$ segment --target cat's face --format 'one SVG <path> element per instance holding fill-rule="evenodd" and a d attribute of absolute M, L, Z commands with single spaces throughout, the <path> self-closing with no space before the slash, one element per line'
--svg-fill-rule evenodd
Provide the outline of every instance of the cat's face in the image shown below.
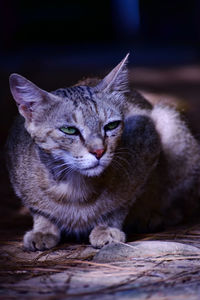
<path fill-rule="evenodd" d="M 31 135 L 35 142 L 46 152 L 50 153 L 55 161 L 59 162 L 66 175 L 75 171 L 87 176 L 97 176 L 101 174 L 112 161 L 117 145 L 120 140 L 123 129 L 123 97 L 122 88 L 120 92 L 120 78 L 118 78 L 118 85 L 116 89 L 113 89 L 117 74 L 121 69 L 123 65 L 125 61 L 123 62 L 114 69 L 97 87 L 79 86 L 66 89 L 60 89 L 52 93 L 48 93 L 40 89 L 19 75 L 13 75 L 13 80 L 11 77 L 11 89 L 14 97 L 19 106 L 19 111 L 25 118 L 25 125 L 27 130 Z M 112 78 L 108 78 L 113 73 Z M 113 84 L 113 76 L 115 80 Z M 112 83 L 112 91 L 110 88 Z M 117 67 L 120 69 L 116 71 Z"/>
<path fill-rule="evenodd" d="M 52 154 L 54 158 L 66 165 L 66 172 L 72 170 L 88 176 L 96 176 L 103 172 L 110 163 L 113 158 L 115 150 L 120 139 L 123 129 L 123 116 L 120 110 L 113 104 L 101 99 L 96 95 L 89 95 L 88 88 L 82 87 L 80 92 L 79 86 L 74 88 L 65 90 L 69 98 L 64 98 L 60 96 L 59 89 L 57 92 L 58 97 L 56 106 L 49 107 L 42 114 L 38 114 L 36 125 L 30 129 L 32 136 L 40 147 Z M 73 99 L 70 99 L 70 94 L 73 89 Z"/>

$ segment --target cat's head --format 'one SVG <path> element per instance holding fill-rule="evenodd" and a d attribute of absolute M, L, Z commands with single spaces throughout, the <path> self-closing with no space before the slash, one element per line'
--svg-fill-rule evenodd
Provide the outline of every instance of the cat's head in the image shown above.
<path fill-rule="evenodd" d="M 127 55 L 109 74 L 94 87 L 84 86 L 76 86 L 64 89 L 59 89 L 50 93 L 41 89 L 23 77 L 17 74 L 10 75 L 10 86 L 12 94 L 18 106 L 19 111 L 25 120 L 25 127 L 35 142 L 44 151 L 51 154 L 53 158 L 62 164 L 67 173 L 73 171 L 75 171 L 87 176 L 97 176 L 102 173 L 112 160 L 123 131 L 124 117 L 124 107 L 126 102 L 127 82 L 127 73 L 126 69 Z"/>

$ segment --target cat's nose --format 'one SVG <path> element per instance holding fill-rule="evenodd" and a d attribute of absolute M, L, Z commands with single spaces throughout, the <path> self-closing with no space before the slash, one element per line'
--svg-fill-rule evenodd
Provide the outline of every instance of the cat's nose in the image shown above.
<path fill-rule="evenodd" d="M 94 149 L 89 152 L 94 155 L 95 155 L 96 158 L 99 159 L 102 157 L 105 152 L 106 149 L 104 148 L 100 148 L 102 149 Z"/>

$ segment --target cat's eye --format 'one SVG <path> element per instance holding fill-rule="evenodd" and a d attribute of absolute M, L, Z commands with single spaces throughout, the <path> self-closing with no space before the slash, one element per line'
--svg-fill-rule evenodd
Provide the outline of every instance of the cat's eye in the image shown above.
<path fill-rule="evenodd" d="M 77 128 L 73 127 L 61 127 L 60 130 L 61 131 L 66 134 L 71 135 L 78 135 L 79 134 L 79 130 Z"/>
<path fill-rule="evenodd" d="M 104 130 L 105 128 L 105 131 L 113 130 L 119 126 L 120 122 L 121 121 L 114 121 L 112 122 L 111 122 L 106 125 L 105 124 Z"/>

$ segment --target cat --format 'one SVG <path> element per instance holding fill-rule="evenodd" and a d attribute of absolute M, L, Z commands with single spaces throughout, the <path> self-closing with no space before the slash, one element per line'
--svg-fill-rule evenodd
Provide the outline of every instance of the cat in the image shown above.
<path fill-rule="evenodd" d="M 175 109 L 161 104 L 153 105 L 144 98 L 139 92 L 130 90 L 128 85 L 127 56 L 103 79 L 88 79 L 68 88 L 60 88 L 52 92 L 44 91 L 22 76 L 17 74 L 11 74 L 10 79 L 11 92 L 19 110 L 19 114 L 12 128 L 7 144 L 7 162 L 11 182 L 16 194 L 30 211 L 33 217 L 33 229 L 24 234 L 24 248 L 33 251 L 50 249 L 59 243 L 63 234 L 67 237 L 73 234 L 78 237 L 87 236 L 93 247 L 100 248 L 109 243 L 126 241 L 125 230 L 154 231 L 180 222 L 195 212 L 199 209 L 200 147 Z"/>

